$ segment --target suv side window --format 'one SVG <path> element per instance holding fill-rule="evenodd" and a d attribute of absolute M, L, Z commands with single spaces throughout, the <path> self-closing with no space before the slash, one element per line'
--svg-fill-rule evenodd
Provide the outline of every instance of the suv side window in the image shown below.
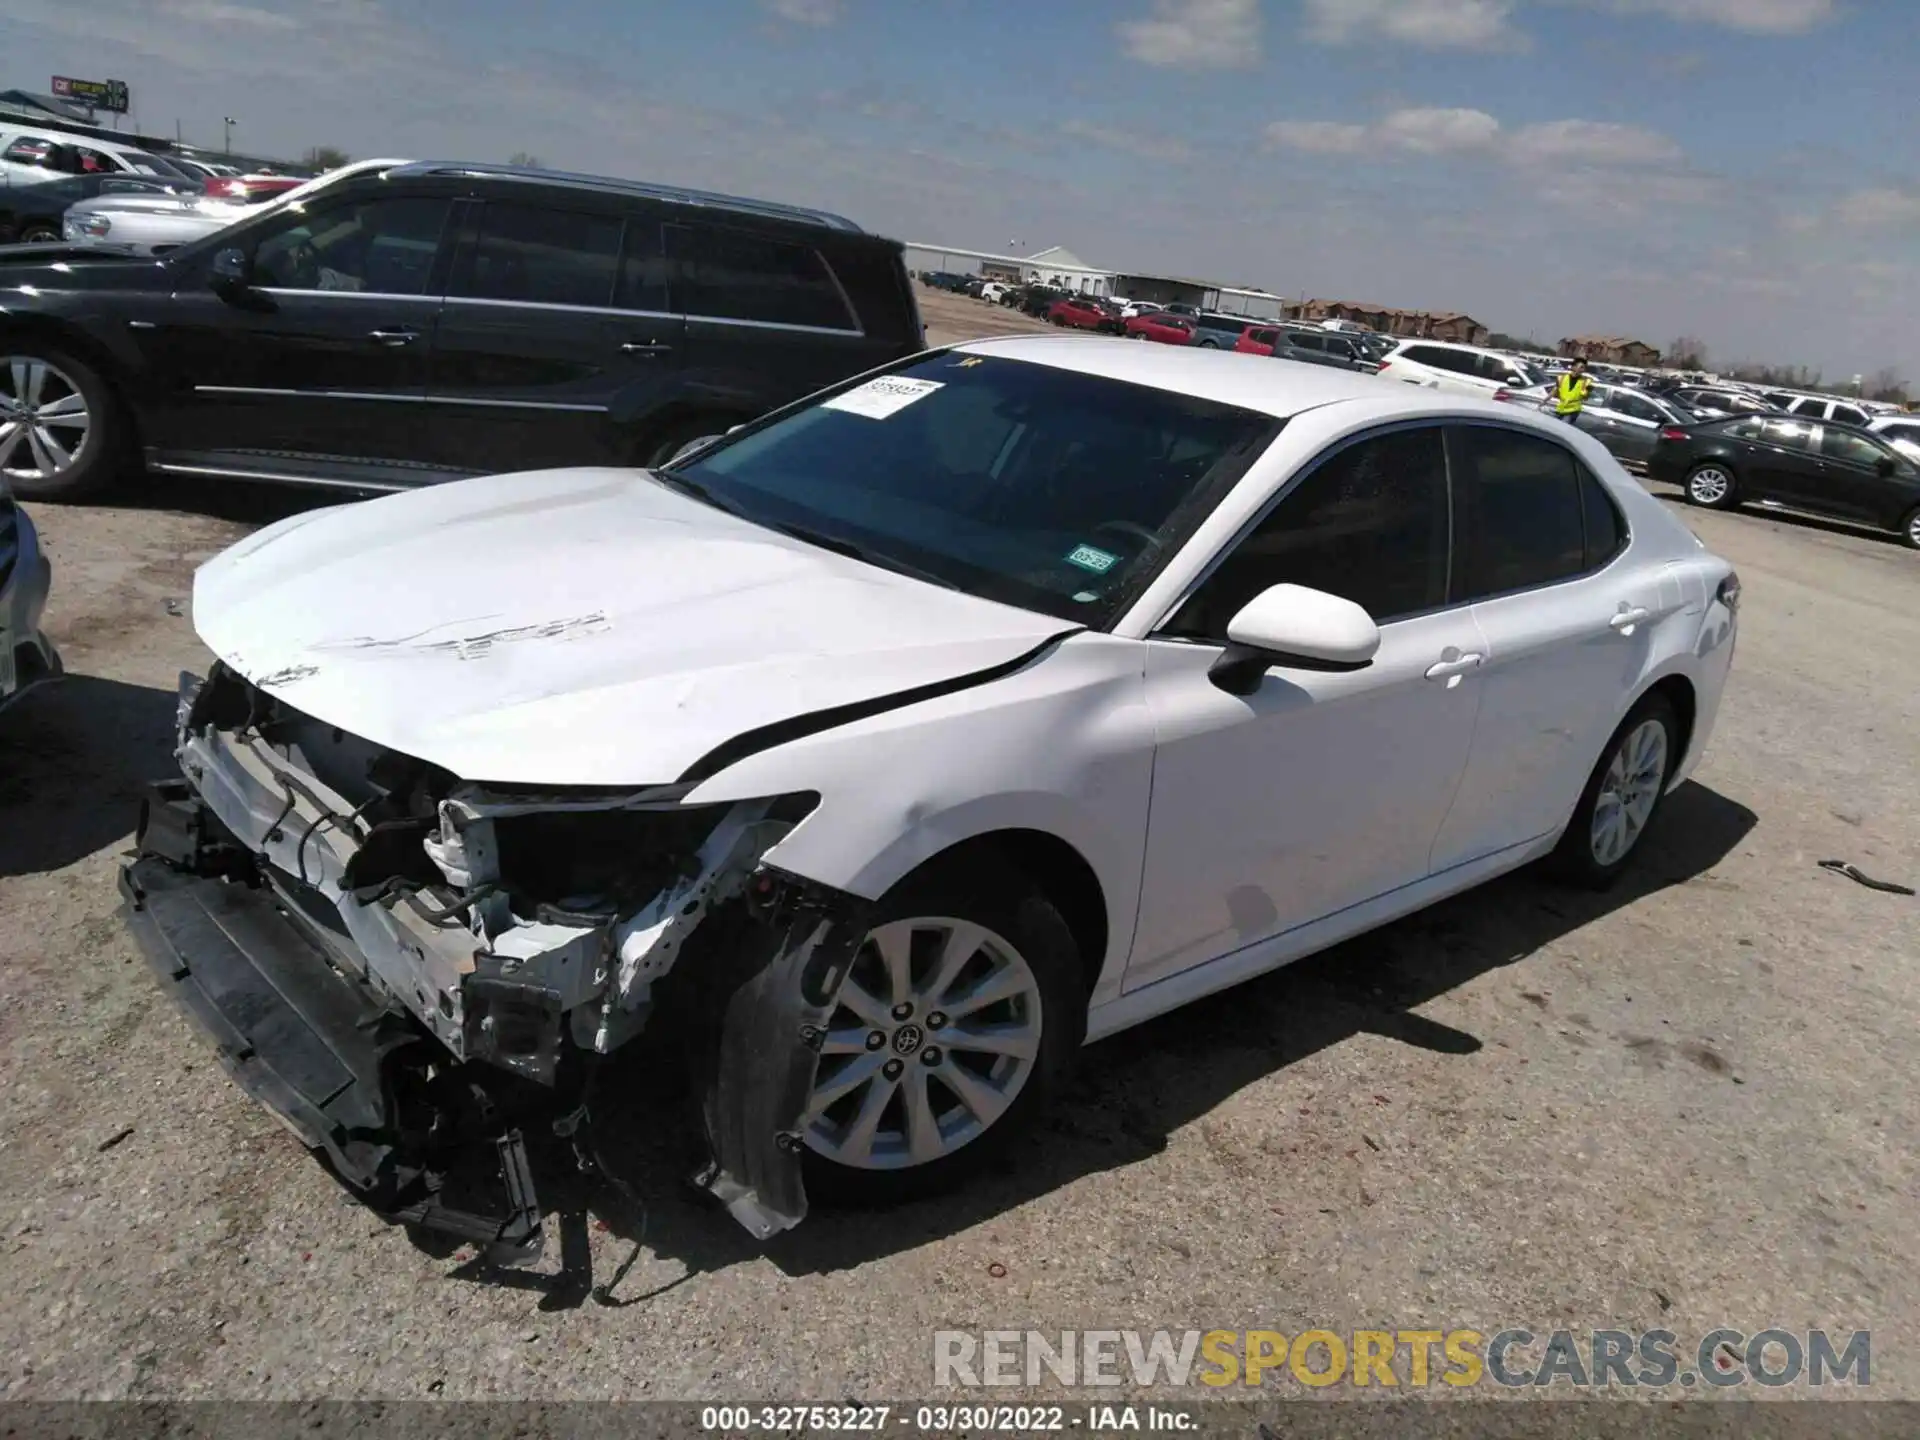
<path fill-rule="evenodd" d="M 1555 583 L 1579 575 L 1587 566 L 1580 469 L 1570 451 L 1543 437 L 1497 427 L 1464 425 L 1451 428 L 1454 487 L 1464 515 L 1469 517 L 1462 554 L 1463 572 L 1455 588 L 1456 599 L 1473 600 Z"/>
<path fill-rule="evenodd" d="M 844 331 L 858 328 L 823 257 L 810 246 L 714 225 L 677 223 L 668 227 L 669 253 L 674 263 L 677 308 L 691 316 L 807 326 Z"/>
<path fill-rule="evenodd" d="M 1340 596 L 1363 606 L 1378 624 L 1440 606 L 1447 600 L 1450 516 L 1442 430 L 1431 426 L 1388 432 L 1340 448 L 1295 483 L 1251 533 L 1242 538 L 1168 622 L 1167 633 L 1225 643 L 1227 623 L 1249 600 L 1273 585 L 1292 582 Z"/>
<path fill-rule="evenodd" d="M 623 222 L 619 216 L 566 211 L 521 204 L 488 202 L 482 211 L 475 243 L 464 250 L 448 286 L 448 296 L 605 308 L 610 301 L 621 244 Z"/>
<path fill-rule="evenodd" d="M 1809 398 L 1804 398 L 1795 402 L 1790 408 L 1790 413 L 1817 418 L 1825 418 L 1827 402 Z"/>
<path fill-rule="evenodd" d="M 352 199 L 320 210 L 284 216 L 278 229 L 259 240 L 253 258 L 254 282 L 266 288 L 377 293 L 400 296 L 424 295 L 449 211 L 449 200 L 436 197 Z"/>
<path fill-rule="evenodd" d="M 1828 418 L 1837 422 L 1863 426 L 1868 422 L 1865 413 L 1854 407 L 1841 404 L 1836 404 Z"/>

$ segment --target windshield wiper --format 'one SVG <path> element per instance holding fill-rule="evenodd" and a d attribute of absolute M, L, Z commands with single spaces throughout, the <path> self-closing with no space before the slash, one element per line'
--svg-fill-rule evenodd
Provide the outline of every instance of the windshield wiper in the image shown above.
<path fill-rule="evenodd" d="M 962 588 L 951 580 L 914 566 L 891 555 L 879 553 L 843 538 L 822 533 L 797 524 L 760 521 L 769 528 L 817 547 L 950 590 Z"/>
<path fill-rule="evenodd" d="M 717 495 L 708 487 L 681 474 L 658 468 L 643 468 L 643 472 L 657 482 L 702 502 L 737 518 L 748 518 L 741 509 Z"/>

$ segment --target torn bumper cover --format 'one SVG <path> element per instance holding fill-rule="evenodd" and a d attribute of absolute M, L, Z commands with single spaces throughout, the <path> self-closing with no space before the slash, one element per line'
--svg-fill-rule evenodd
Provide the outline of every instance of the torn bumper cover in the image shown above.
<path fill-rule="evenodd" d="M 164 987 L 212 1038 L 225 1068 L 368 1203 L 389 1218 L 462 1234 L 514 1262 L 539 1253 L 540 1216 L 519 1124 L 544 1107 L 564 1135 L 585 1119 L 596 1059 L 634 1040 L 663 1005 L 675 1007 L 675 1039 L 688 1038 L 713 1159 L 699 1179 L 749 1231 L 764 1239 L 805 1217 L 801 1135 L 819 1036 L 860 936 L 864 903 L 780 873 L 761 858 L 812 806 L 813 796 L 695 808 L 670 786 L 619 796 L 503 793 L 468 784 L 309 719 L 219 667 L 205 685 L 183 675 L 178 751 L 186 779 L 157 783 L 143 808 L 135 857 L 120 873 L 127 918 Z M 505 1201 L 489 1210 L 460 1209 L 442 1194 L 457 1153 L 494 1150 Z"/>

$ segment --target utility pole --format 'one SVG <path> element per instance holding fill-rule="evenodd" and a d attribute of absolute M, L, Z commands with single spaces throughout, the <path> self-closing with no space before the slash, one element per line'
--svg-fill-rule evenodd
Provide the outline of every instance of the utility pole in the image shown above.
<path fill-rule="evenodd" d="M 231 155 L 231 129 L 237 123 L 234 117 L 227 116 L 223 118 L 224 136 L 224 150 L 226 154 Z"/>

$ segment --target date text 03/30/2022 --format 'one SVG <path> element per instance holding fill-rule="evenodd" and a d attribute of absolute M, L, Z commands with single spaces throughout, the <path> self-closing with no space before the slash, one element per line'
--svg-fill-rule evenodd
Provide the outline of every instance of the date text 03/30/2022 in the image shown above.
<path fill-rule="evenodd" d="M 1184 1432 L 1198 1428 L 1198 1420 L 1189 1408 L 1162 1405 L 1101 1403 L 1075 1405 L 1041 1404 L 1026 1405 L 948 1404 L 909 1406 L 863 1405 L 720 1405 L 701 1408 L 700 1428 L 721 1433 L 876 1432 L 907 1430 L 923 1433 L 1024 1433 L 1071 1430 Z"/>

